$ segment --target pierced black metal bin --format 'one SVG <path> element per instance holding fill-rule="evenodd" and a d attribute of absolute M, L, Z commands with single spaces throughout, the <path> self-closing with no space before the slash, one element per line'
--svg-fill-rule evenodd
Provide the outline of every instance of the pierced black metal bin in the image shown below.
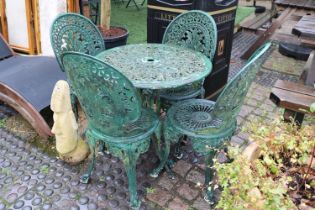
<path fill-rule="evenodd" d="M 214 98 L 222 89 L 227 82 L 228 78 L 228 73 L 231 54 L 232 45 L 234 28 L 234 24 L 238 0 L 148 0 L 147 32 L 147 39 L 148 43 L 160 43 L 162 40 L 164 32 L 168 24 L 179 14 L 188 10 L 202 10 L 208 12 L 214 18 L 217 25 L 218 33 L 218 37 L 216 53 L 213 62 L 213 68 L 212 72 L 205 80 L 204 86 L 206 91 L 206 98 Z"/>

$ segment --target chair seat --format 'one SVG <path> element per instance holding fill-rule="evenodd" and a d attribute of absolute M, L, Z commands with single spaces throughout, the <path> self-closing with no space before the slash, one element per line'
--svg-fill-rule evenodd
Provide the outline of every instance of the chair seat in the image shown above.
<path fill-rule="evenodd" d="M 159 123 L 159 120 L 155 112 L 152 111 L 147 109 L 143 109 L 142 112 L 141 117 L 137 120 L 135 122 L 131 122 L 121 127 L 112 126 L 112 130 L 116 132 L 109 132 L 117 135 L 113 136 L 108 136 L 94 128 L 93 129 L 93 125 L 89 126 L 88 130 L 89 129 L 91 133 L 101 140 L 106 140 L 106 142 L 117 143 L 122 144 L 134 142 L 145 139 L 146 138 L 150 136 L 155 130 Z"/>
<path fill-rule="evenodd" d="M 177 88 L 175 89 L 168 89 L 162 92 L 160 96 L 160 97 L 162 100 L 171 101 L 178 101 L 185 100 L 198 97 L 198 96 L 202 95 L 203 88 L 196 89 L 194 90 L 190 90 L 186 88 Z"/>
<path fill-rule="evenodd" d="M 227 131 L 233 130 L 235 126 L 235 122 L 231 119 L 231 123 L 223 123 L 223 121 L 213 116 L 213 110 L 215 102 L 209 100 L 199 99 L 192 99 L 177 103 L 170 108 L 167 114 L 168 120 L 173 127 L 174 128 L 184 134 L 189 136 L 201 138 L 210 138 L 212 135 L 217 137 L 221 136 L 223 137 Z"/>

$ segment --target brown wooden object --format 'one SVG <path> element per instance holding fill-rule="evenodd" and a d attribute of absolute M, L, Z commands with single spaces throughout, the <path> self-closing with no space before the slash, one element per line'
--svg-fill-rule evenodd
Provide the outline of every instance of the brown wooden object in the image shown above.
<path fill-rule="evenodd" d="M 310 55 L 304 67 L 303 73 L 302 74 L 300 78 L 305 85 L 313 87 L 315 83 L 315 50 L 313 50 L 310 54 Z"/>
<path fill-rule="evenodd" d="M 13 108 L 21 114 L 32 126 L 40 136 L 46 139 L 50 136 L 54 135 L 51 132 L 49 127 L 44 119 L 36 109 L 28 102 L 17 92 L 8 86 L 2 83 L 0 83 L 0 100 L 4 102 Z"/>
<path fill-rule="evenodd" d="M 270 20 L 270 15 L 271 15 L 270 11 L 257 15 L 255 18 L 245 21 L 245 22 L 240 24 L 240 25 L 243 29 L 256 31 L 259 28 L 269 20 Z"/>
<path fill-rule="evenodd" d="M 313 0 L 276 0 L 275 2 L 277 5 L 278 6 L 292 7 L 306 9 L 315 9 L 315 1 Z"/>
<path fill-rule="evenodd" d="M 304 113 L 309 113 L 308 111 L 310 108 L 311 104 L 315 102 L 315 89 L 311 87 L 287 81 L 277 80 L 274 86 L 270 95 L 270 100 L 274 102 L 276 105 L 285 109 L 284 118 L 286 121 L 290 121 L 291 116 L 295 121 L 297 123 L 301 125 L 304 117 Z"/>
<path fill-rule="evenodd" d="M 2 30 L 3 37 L 8 41 L 8 36 L 9 38 L 8 34 L 7 21 L 5 10 L 5 0 L 0 0 L 0 19 Z"/>
<path fill-rule="evenodd" d="M 101 0 L 101 11 L 100 20 L 100 24 L 105 30 L 109 30 L 110 28 L 110 21 L 111 5 L 111 1 L 109 0 Z"/>
<path fill-rule="evenodd" d="M 285 20 L 285 18 L 291 15 L 295 10 L 296 9 L 287 8 L 286 10 L 282 12 L 280 16 L 273 22 L 271 27 L 258 37 L 258 38 L 255 42 L 241 57 L 242 59 L 246 59 L 247 60 L 267 39 L 271 37 L 276 30 L 280 27 Z"/>
<path fill-rule="evenodd" d="M 315 15 L 304 15 L 298 23 L 293 27 L 292 32 L 294 34 L 298 36 L 308 37 L 313 38 L 315 39 Z"/>

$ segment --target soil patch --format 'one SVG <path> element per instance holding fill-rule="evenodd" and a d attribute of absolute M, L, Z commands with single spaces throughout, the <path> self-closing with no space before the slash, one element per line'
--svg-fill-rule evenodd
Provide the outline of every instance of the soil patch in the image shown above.
<path fill-rule="evenodd" d="M 127 32 L 127 31 L 120 27 L 111 26 L 109 30 L 105 30 L 102 26 L 98 26 L 99 29 L 103 37 L 108 38 L 120 37 L 126 34 Z"/>

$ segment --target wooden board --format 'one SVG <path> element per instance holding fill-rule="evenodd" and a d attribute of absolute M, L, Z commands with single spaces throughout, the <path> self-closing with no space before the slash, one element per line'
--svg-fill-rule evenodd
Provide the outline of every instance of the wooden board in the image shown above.
<path fill-rule="evenodd" d="M 281 33 L 278 32 L 274 34 L 271 38 L 271 39 L 279 42 L 283 42 L 299 45 L 301 44 L 301 42 L 298 38 L 297 36 L 291 34 Z"/>
<path fill-rule="evenodd" d="M 302 110 L 309 110 L 310 107 L 313 102 L 314 104 L 315 98 L 315 92 L 313 88 L 308 86 L 305 86 L 300 84 L 287 81 L 279 80 L 278 80 L 272 89 L 272 91 L 270 95 L 270 99 L 278 106 L 287 109 L 294 111 L 303 113 L 307 113 L 308 112 Z"/>
<path fill-rule="evenodd" d="M 294 34 L 298 36 L 308 37 L 313 38 L 315 39 L 315 15 L 304 15 L 300 21 L 293 27 L 292 32 Z"/>
<path fill-rule="evenodd" d="M 257 30 L 259 28 L 270 19 L 270 12 L 267 12 L 260 14 L 255 17 L 255 18 L 248 20 L 240 25 L 243 29 L 252 30 Z"/>
<path fill-rule="evenodd" d="M 300 84 L 288 81 L 281 80 L 277 80 L 277 81 L 274 86 L 274 88 L 276 88 L 289 91 L 296 93 L 300 93 L 301 94 L 310 96 L 315 97 L 315 89 L 309 86 L 307 86 Z"/>
<path fill-rule="evenodd" d="M 315 9 L 315 1 L 313 0 L 277 0 L 274 2 L 278 5 L 286 7 L 290 7 L 306 9 Z"/>
<path fill-rule="evenodd" d="M 313 9 L 315 9 L 315 1 L 313 0 L 308 0 L 308 1 L 304 6 L 304 8 Z"/>
<path fill-rule="evenodd" d="M 307 85 L 313 87 L 315 83 L 315 50 L 313 50 L 310 55 L 308 59 L 304 68 L 303 75 L 302 73 L 301 77 L 305 85 Z"/>
<path fill-rule="evenodd" d="M 247 60 L 266 40 L 271 37 L 276 30 L 280 27 L 287 17 L 288 17 L 295 12 L 295 9 L 289 8 L 286 9 L 286 10 L 282 12 L 280 16 L 273 22 L 271 27 L 262 34 L 259 37 L 255 42 L 241 57 L 242 59 L 246 59 Z"/>

